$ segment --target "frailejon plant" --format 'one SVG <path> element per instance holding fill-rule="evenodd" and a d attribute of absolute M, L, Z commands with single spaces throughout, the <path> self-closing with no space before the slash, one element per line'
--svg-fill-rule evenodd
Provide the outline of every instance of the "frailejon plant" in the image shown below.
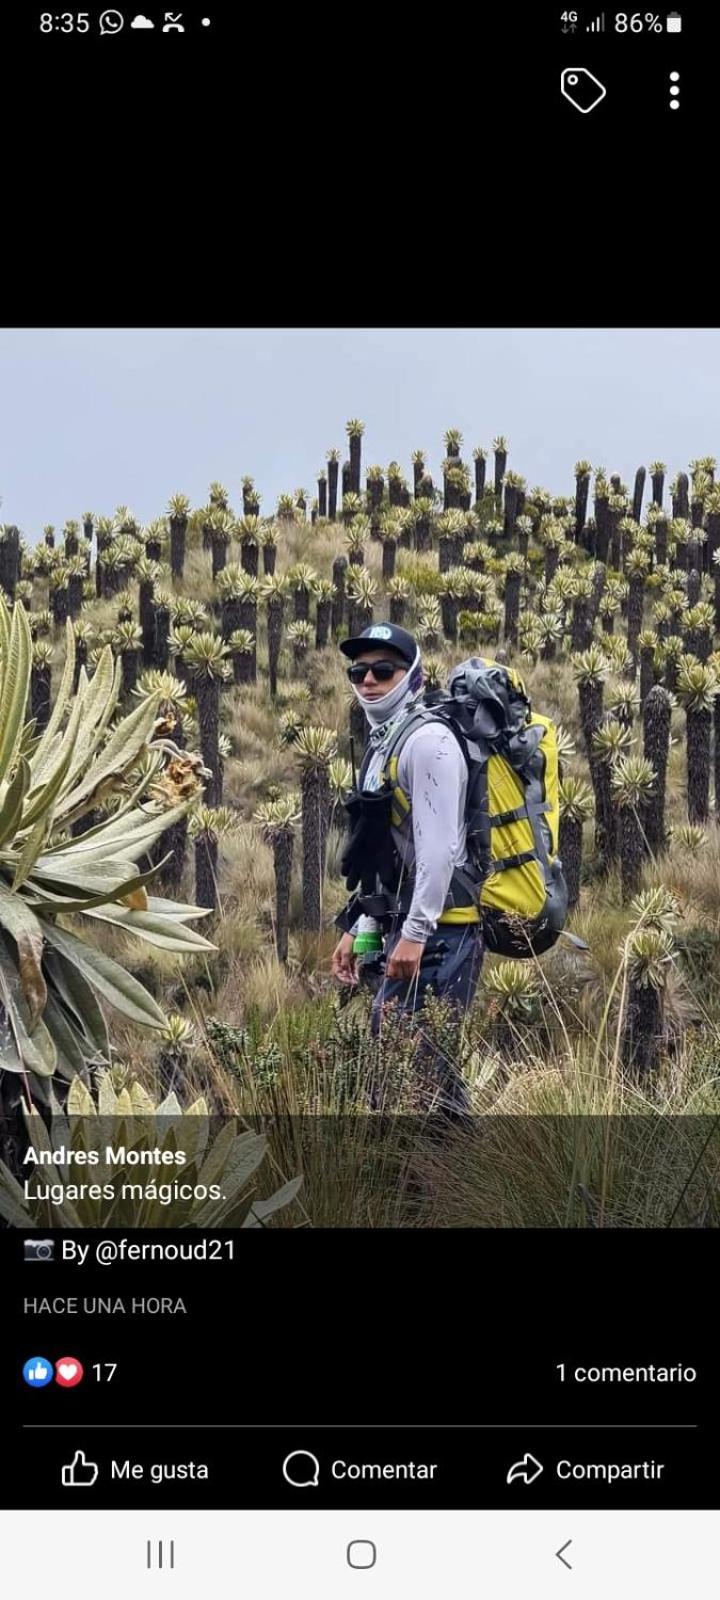
<path fill-rule="evenodd" d="M 594 814 L 594 799 L 591 787 L 581 778 L 570 775 L 560 785 L 559 799 L 560 803 L 559 851 L 568 890 L 568 904 L 571 909 L 579 900 L 582 867 L 583 824 Z"/>
<path fill-rule="evenodd" d="M 686 711 L 687 797 L 689 822 L 705 822 L 709 814 L 710 746 L 713 707 L 720 688 L 720 681 L 710 667 L 689 656 L 683 656 L 680 661 L 677 682 L 677 695 Z"/>
<path fill-rule="evenodd" d="M 265 802 L 254 812 L 254 821 L 260 826 L 264 838 L 273 850 L 276 895 L 275 912 L 275 941 L 278 960 L 284 964 L 288 958 L 289 936 L 289 908 L 295 838 L 301 813 L 298 797 L 294 795 L 286 795 L 279 799 Z"/>
<path fill-rule="evenodd" d="M 636 755 L 620 755 L 611 768 L 611 780 L 613 795 L 619 814 L 619 841 L 622 893 L 624 901 L 637 892 L 639 887 L 645 846 L 644 814 L 655 783 L 655 774 L 650 762 L 644 757 Z"/>
<path fill-rule="evenodd" d="M 336 752 L 336 734 L 323 726 L 308 726 L 302 729 L 293 747 L 301 765 L 302 828 L 303 840 L 303 927 L 308 932 L 319 933 L 322 923 L 322 893 L 325 865 L 329 785 L 328 767 Z"/>
<path fill-rule="evenodd" d="M 75 930 L 72 919 L 80 917 L 109 923 L 161 950 L 182 955 L 215 948 L 186 924 L 202 911 L 148 895 L 147 886 L 157 870 L 142 871 L 138 863 L 167 827 L 187 811 L 187 801 L 173 806 L 148 794 L 166 765 L 167 747 L 155 738 L 159 695 L 153 695 L 113 725 L 121 690 L 121 670 L 108 645 L 101 652 L 92 682 L 81 669 L 77 693 L 72 697 L 75 645 L 73 625 L 67 624 L 65 665 L 51 717 L 41 738 L 24 721 L 30 674 L 31 644 L 25 609 L 14 608 L 11 619 L 4 601 L 0 601 L 0 1012 L 2 1016 L 0 1078 L 5 1106 L 18 1105 L 21 1090 L 47 1105 L 51 1077 L 87 1077 L 91 1066 L 111 1059 L 104 1001 L 135 1023 L 157 1029 L 166 1025 L 163 1011 L 139 981 Z M 75 822 L 111 802 L 117 807 L 77 838 L 70 832 Z"/>

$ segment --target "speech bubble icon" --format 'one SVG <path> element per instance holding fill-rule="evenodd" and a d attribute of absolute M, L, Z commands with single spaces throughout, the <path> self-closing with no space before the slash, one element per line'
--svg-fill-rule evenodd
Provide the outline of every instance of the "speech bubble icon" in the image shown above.
<path fill-rule="evenodd" d="M 101 35 L 110 34 L 110 35 L 119 33 L 122 29 L 124 25 L 124 17 L 118 10 L 111 9 L 103 12 L 99 19 L 100 31 Z"/>
<path fill-rule="evenodd" d="M 316 1456 L 309 1452 L 302 1450 L 291 1452 L 284 1460 L 282 1469 L 284 1478 L 291 1486 L 302 1488 L 313 1486 L 318 1486 L 319 1480 L 320 1465 Z"/>

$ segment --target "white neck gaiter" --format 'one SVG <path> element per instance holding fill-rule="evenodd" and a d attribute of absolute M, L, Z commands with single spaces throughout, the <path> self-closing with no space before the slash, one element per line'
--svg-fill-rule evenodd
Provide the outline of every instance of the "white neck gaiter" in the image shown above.
<path fill-rule="evenodd" d="M 371 728 L 370 743 L 375 745 L 381 742 L 385 729 L 391 721 L 395 721 L 407 702 L 412 701 L 422 687 L 422 670 L 420 652 L 418 648 L 413 663 L 399 683 L 385 695 L 376 699 L 372 702 L 365 701 L 355 685 L 351 684 L 353 692 L 362 705 L 366 717 Z"/>

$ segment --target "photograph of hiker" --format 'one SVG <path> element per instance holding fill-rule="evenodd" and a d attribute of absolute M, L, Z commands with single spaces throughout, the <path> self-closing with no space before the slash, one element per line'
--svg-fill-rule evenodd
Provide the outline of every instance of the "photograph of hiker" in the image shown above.
<path fill-rule="evenodd" d="M 709 1133 L 720 1108 L 720 501 L 713 444 L 720 399 L 720 334 L 717 330 L 537 329 L 54 329 L 1 332 L 3 459 L 0 547 L 0 1216 L 20 1226 L 648 1226 L 718 1224 L 717 1150 Z M 103 1171 L 93 1191 L 69 1183 L 68 1145 L 103 1117 L 132 1123 L 139 1148 L 183 1147 L 185 1173 L 125 1196 Z M 29 1183 L 21 1154 L 29 1139 L 58 1150 L 54 1181 Z"/>

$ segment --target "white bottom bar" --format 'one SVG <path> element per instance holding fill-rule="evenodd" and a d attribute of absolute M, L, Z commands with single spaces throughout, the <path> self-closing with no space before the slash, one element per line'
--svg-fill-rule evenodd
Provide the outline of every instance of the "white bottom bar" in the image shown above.
<path fill-rule="evenodd" d="M 589 1600 L 633 1600 L 652 1594 L 654 1600 L 718 1600 L 720 1589 L 720 1515 L 716 1512 L 542 1512 L 537 1510 L 484 1512 L 336 1511 L 189 1512 L 135 1511 L 103 1512 L 69 1508 L 63 1511 L 0 1513 L 4 1593 L 36 1596 L 45 1593 L 58 1600 L 136 1600 L 139 1594 L 187 1600 L 222 1594 L 224 1600 L 286 1600 L 287 1596 L 321 1600 L 399 1600 L 410 1593 L 415 1600 L 555 1600 L 558 1596 Z M 373 1565 L 350 1566 L 347 1547 L 353 1545 L 352 1559 Z"/>

